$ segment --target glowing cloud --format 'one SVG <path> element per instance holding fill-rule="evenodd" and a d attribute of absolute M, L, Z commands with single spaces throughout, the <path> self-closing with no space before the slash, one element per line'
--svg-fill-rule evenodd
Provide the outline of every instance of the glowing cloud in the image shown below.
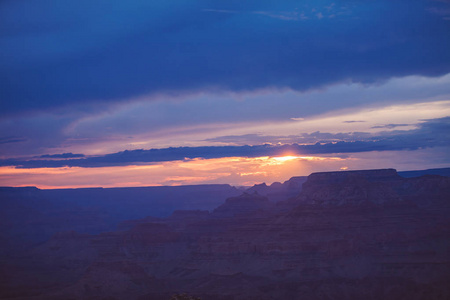
<path fill-rule="evenodd" d="M 36 186 L 40 188 L 60 188 L 93 187 L 145 186 L 217 183 L 230 183 L 236 185 L 250 185 L 261 182 L 283 181 L 290 177 L 298 175 L 305 175 L 311 172 L 310 162 L 339 162 L 345 160 L 337 157 L 305 157 L 295 156 L 273 157 L 266 156 L 257 158 L 237 157 L 228 157 L 213 159 L 198 159 L 174 161 L 151 164 L 108 167 L 88 168 L 75 167 L 22 169 L 11 167 L 0 167 L 0 179 L 3 185 L 14 186 Z"/>

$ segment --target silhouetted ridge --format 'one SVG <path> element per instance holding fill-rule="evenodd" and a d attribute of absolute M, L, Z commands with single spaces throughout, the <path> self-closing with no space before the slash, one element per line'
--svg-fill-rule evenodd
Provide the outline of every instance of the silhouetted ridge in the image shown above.
<path fill-rule="evenodd" d="M 269 187 L 266 183 L 256 184 L 252 187 L 245 191 L 251 194 L 256 191 L 261 195 L 266 196 L 270 201 L 275 202 L 283 201 L 289 198 L 297 196 L 300 192 L 302 188 L 302 184 L 307 180 L 307 176 L 297 176 L 291 178 L 283 183 L 277 182 L 272 183 Z"/>
<path fill-rule="evenodd" d="M 373 170 L 363 170 L 347 171 L 325 172 L 320 172 L 309 174 L 306 184 L 330 184 L 343 183 L 349 181 L 353 179 L 364 179 L 371 182 L 376 181 L 390 181 L 399 179 L 400 177 L 395 169 L 377 169 Z"/>
<path fill-rule="evenodd" d="M 381 169 L 377 170 L 348 171 L 342 172 L 324 172 L 311 174 L 303 185 L 302 191 L 295 201 L 302 203 L 321 204 L 329 205 L 356 204 L 366 203 L 379 204 L 410 200 L 423 203 L 429 195 L 435 194 L 437 192 L 447 194 L 450 188 L 450 178 L 437 175 L 428 175 L 420 177 L 410 178 L 403 178 L 393 169 Z"/>
<path fill-rule="evenodd" d="M 437 175 L 450 177 L 450 168 L 438 168 L 434 169 L 419 170 L 409 171 L 404 171 L 398 172 L 399 175 L 406 178 L 417 177 L 425 175 Z"/>

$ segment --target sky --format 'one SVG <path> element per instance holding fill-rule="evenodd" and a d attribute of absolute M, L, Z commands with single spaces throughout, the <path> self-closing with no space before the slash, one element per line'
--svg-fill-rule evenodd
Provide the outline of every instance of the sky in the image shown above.
<path fill-rule="evenodd" d="M 321 171 L 392 168 L 402 171 L 450 167 L 450 0 L 397 0 L 297 1 L 241 0 L 105 1 L 2 0 L 0 4 L 0 186 L 36 186 L 42 188 L 106 187 L 227 183 L 235 185 L 250 185 L 263 182 L 270 183 Z"/>

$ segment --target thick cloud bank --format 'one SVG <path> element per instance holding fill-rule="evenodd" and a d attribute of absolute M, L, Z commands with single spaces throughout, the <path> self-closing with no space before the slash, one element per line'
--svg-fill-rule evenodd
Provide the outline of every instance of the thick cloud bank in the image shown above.
<path fill-rule="evenodd" d="M 248 91 L 269 88 L 286 88 L 305 90 L 345 81 L 372 83 L 392 78 L 411 75 L 436 76 L 450 73 L 450 36 L 449 5 L 447 1 L 402 0 L 394 1 L 258 1 L 140 1 L 53 1 L 40 0 L 36 1 L 3 1 L 0 5 L 0 80 L 1 114 L 65 105 L 125 99 L 139 95 L 157 93 L 180 93 L 202 90 Z"/>
<path fill-rule="evenodd" d="M 405 131 L 398 130 L 387 132 L 374 136 L 361 133 L 356 135 L 342 134 L 322 134 L 304 135 L 309 139 L 313 137 L 331 139 L 335 137 L 342 139 L 346 136 L 345 141 L 331 142 L 320 140 L 316 143 L 303 145 L 299 144 L 272 145 L 268 144 L 249 146 L 232 146 L 182 147 L 158 149 L 124 151 L 101 156 L 52 160 L 44 159 L 17 160 L 13 159 L 0 160 L 0 166 L 14 166 L 24 168 L 59 167 L 67 166 L 72 167 L 90 167 L 117 166 L 146 163 L 202 158 L 206 159 L 237 156 L 242 157 L 258 157 L 265 156 L 302 155 L 350 153 L 377 151 L 413 150 L 436 147 L 450 147 L 450 117 L 425 121 L 418 125 L 417 129 Z M 54 158 L 61 158 L 73 156 L 70 152 L 65 154 L 48 156 Z M 349 140 L 353 135 L 355 141 Z"/>

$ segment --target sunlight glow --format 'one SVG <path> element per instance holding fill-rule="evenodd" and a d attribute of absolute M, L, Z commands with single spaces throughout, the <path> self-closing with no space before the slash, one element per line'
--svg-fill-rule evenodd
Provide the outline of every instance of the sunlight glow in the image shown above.
<path fill-rule="evenodd" d="M 284 156 L 282 157 L 274 157 L 272 158 L 273 160 L 283 162 L 292 160 L 301 158 L 303 157 L 297 156 Z"/>
<path fill-rule="evenodd" d="M 301 156 L 290 153 L 283 156 L 270 157 L 266 156 L 250 158 L 246 157 L 227 157 L 211 159 L 200 158 L 138 165 L 87 168 L 77 167 L 47 168 L 37 168 L 31 169 L 8 167 L 0 167 L 0 186 L 34 186 L 45 189 L 58 188 L 107 187 L 168 186 L 181 185 L 210 184 L 229 184 L 239 186 L 245 186 L 262 183 L 283 182 L 294 176 L 306 176 L 313 172 L 344 170 L 387 168 L 395 168 L 399 170 L 413 170 L 423 166 L 423 161 L 430 150 L 418 150 L 407 155 L 401 151 L 368 152 L 344 155 L 344 157 L 328 156 Z M 441 160 L 448 161 L 448 155 L 445 149 L 432 149 L 433 157 Z M 439 161 L 435 164 L 427 164 L 427 168 L 435 168 L 440 166 Z"/>
<path fill-rule="evenodd" d="M 2 186 L 36 186 L 40 188 L 66 188 L 89 187 L 117 187 L 203 184 L 228 183 L 234 185 L 254 184 L 264 182 L 284 181 L 293 176 L 308 175 L 315 167 L 310 164 L 328 164 L 336 169 L 340 168 L 344 159 L 336 157 L 322 157 L 286 155 L 278 157 L 265 156 L 252 158 L 246 157 L 228 157 L 212 159 L 199 158 L 139 165 L 88 168 L 74 167 L 52 168 L 39 168 L 31 169 L 8 167 L 0 167 L 0 181 Z"/>

